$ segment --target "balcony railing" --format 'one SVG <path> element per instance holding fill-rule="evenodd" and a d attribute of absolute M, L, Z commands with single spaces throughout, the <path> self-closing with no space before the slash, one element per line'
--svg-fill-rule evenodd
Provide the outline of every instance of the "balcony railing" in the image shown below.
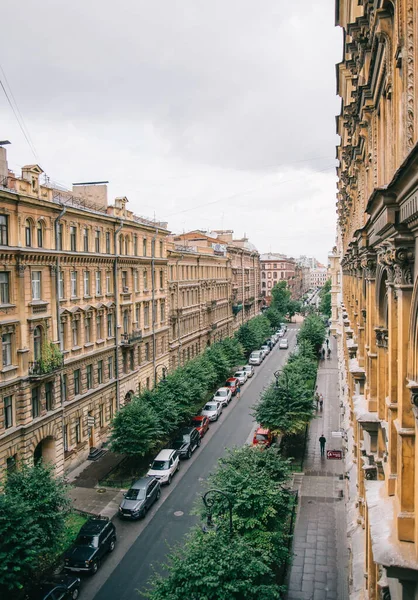
<path fill-rule="evenodd" d="M 62 368 L 63 364 L 63 357 L 59 361 L 49 362 L 49 363 L 41 359 L 41 360 L 30 362 L 29 365 L 28 374 L 30 378 L 43 378 L 49 376 L 53 374 L 57 371 Z"/>
<path fill-rule="evenodd" d="M 130 346 L 141 341 L 142 341 L 142 330 L 135 330 L 130 333 L 126 333 L 122 334 L 121 339 L 121 344 L 124 346 Z"/>

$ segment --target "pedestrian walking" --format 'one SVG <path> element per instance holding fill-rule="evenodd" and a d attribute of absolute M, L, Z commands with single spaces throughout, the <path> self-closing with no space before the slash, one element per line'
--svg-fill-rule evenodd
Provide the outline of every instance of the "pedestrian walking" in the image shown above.
<path fill-rule="evenodd" d="M 320 444 L 320 448 L 321 456 L 322 458 L 325 454 L 325 449 L 326 439 L 323 433 L 322 434 L 319 439 Z"/>
<path fill-rule="evenodd" d="M 241 390 L 240 385 L 238 382 L 237 389 L 237 399 L 240 399 L 240 394 Z"/>
<path fill-rule="evenodd" d="M 322 348 L 322 358 L 324 361 L 325 357 L 325 348 Z"/>
<path fill-rule="evenodd" d="M 315 393 L 316 410 L 317 412 L 318 410 L 318 408 L 320 397 L 317 391 Z"/>
<path fill-rule="evenodd" d="M 329 338 L 327 338 L 326 341 L 327 349 L 329 346 Z"/>
<path fill-rule="evenodd" d="M 320 411 L 322 411 L 323 407 L 323 396 L 324 395 L 320 394 L 319 399 Z"/>
<path fill-rule="evenodd" d="M 331 350 L 332 349 L 328 348 L 327 353 L 327 358 L 330 359 L 331 354 Z"/>

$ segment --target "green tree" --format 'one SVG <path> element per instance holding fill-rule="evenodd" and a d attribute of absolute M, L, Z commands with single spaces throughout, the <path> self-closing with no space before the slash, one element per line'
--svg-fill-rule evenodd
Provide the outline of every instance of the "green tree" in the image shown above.
<path fill-rule="evenodd" d="M 284 315 L 288 313 L 288 304 L 291 298 L 291 293 L 287 286 L 287 282 L 283 280 L 274 286 L 272 290 L 272 296 L 271 307 L 275 308 L 278 312 Z"/>
<path fill-rule="evenodd" d="M 143 456 L 156 447 L 163 434 L 160 424 L 159 419 L 153 406 L 145 400 L 146 396 L 142 395 L 135 398 L 128 404 L 117 412 L 112 422 L 111 428 L 110 445 L 113 452 L 121 453 L 131 456 Z"/>
<path fill-rule="evenodd" d="M 321 313 L 325 315 L 329 318 L 331 317 L 331 279 L 328 279 L 322 288 L 319 293 L 320 299 L 320 303 L 319 308 Z"/>
<path fill-rule="evenodd" d="M 245 324 L 241 326 L 236 334 L 237 338 L 244 348 L 247 356 L 254 350 L 259 348 L 271 333 L 271 326 L 269 321 L 265 315 L 259 315 L 252 319 Z"/>
<path fill-rule="evenodd" d="M 287 313 L 290 320 L 290 322 L 295 314 L 300 312 L 301 310 L 301 305 L 300 301 L 294 300 L 289 300 Z"/>
<path fill-rule="evenodd" d="M 318 351 L 324 342 L 325 338 L 326 330 L 325 326 L 321 318 L 316 315 L 308 315 L 305 319 L 303 324 L 298 334 L 298 343 L 300 344 L 302 340 L 307 340 L 314 348 L 316 352 Z"/>
<path fill-rule="evenodd" d="M 269 307 L 264 313 L 264 315 L 269 321 L 272 328 L 277 329 L 281 326 L 280 325 L 284 320 L 284 315 L 277 310 L 274 306 Z"/>

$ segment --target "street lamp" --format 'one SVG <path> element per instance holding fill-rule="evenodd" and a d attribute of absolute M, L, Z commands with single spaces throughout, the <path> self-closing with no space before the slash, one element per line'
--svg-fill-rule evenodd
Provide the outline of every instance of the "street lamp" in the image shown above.
<path fill-rule="evenodd" d="M 220 490 L 216 489 L 211 489 L 206 492 L 202 497 L 203 502 L 207 511 L 206 524 L 202 528 L 204 532 L 207 532 L 210 528 L 214 527 L 212 517 L 212 511 L 216 501 L 216 496 L 220 496 L 226 500 L 228 504 L 229 520 L 229 532 L 231 537 L 233 532 L 232 513 L 232 502 L 230 497 L 225 493 Z"/>

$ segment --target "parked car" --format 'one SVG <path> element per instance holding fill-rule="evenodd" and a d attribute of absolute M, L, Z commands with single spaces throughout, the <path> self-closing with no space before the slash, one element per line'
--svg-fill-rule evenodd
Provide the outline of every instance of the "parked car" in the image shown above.
<path fill-rule="evenodd" d="M 192 427 L 184 427 L 179 431 L 178 435 L 172 445 L 174 449 L 175 449 L 179 452 L 180 458 L 185 458 L 189 459 L 194 451 L 200 446 L 201 442 L 200 435 L 196 428 Z"/>
<path fill-rule="evenodd" d="M 264 351 L 265 355 L 268 355 L 269 354 L 271 350 L 269 346 L 266 344 L 265 344 L 261 346 L 261 350 Z"/>
<path fill-rule="evenodd" d="M 282 338 L 279 343 L 279 349 L 287 349 L 288 347 L 288 340 L 286 338 Z"/>
<path fill-rule="evenodd" d="M 245 371 L 247 375 L 247 378 L 252 378 L 255 372 L 255 370 L 253 366 L 249 364 L 244 366 L 243 365 L 240 369 L 241 371 Z"/>
<path fill-rule="evenodd" d="M 258 427 L 254 434 L 252 445 L 255 446 L 266 447 L 270 447 L 274 440 L 272 432 L 268 429 L 262 427 Z"/>
<path fill-rule="evenodd" d="M 161 484 L 170 484 L 173 476 L 180 469 L 180 464 L 179 453 L 174 449 L 162 449 L 155 458 L 150 466 L 150 468 L 147 473 L 147 477 L 154 477 L 159 480 Z"/>
<path fill-rule="evenodd" d="M 235 377 L 231 377 L 225 382 L 225 386 L 229 388 L 231 391 L 233 397 L 237 394 L 238 388 L 240 384 L 239 379 Z"/>
<path fill-rule="evenodd" d="M 265 344 L 266 345 L 268 346 L 270 350 L 274 347 L 274 343 L 272 339 L 271 338 L 267 340 Z"/>
<path fill-rule="evenodd" d="M 228 406 L 228 405 L 232 398 L 232 393 L 231 388 L 227 387 L 220 387 L 216 392 L 213 397 L 213 400 L 215 400 L 222 403 L 223 406 Z"/>
<path fill-rule="evenodd" d="M 259 351 L 255 351 L 253 352 L 252 352 L 249 358 L 249 364 L 252 365 L 260 365 L 262 362 L 264 358 L 264 356 L 263 352 Z"/>
<path fill-rule="evenodd" d="M 201 414 L 208 417 L 209 421 L 217 421 L 222 412 L 222 403 L 218 401 L 214 400 L 207 402 L 202 411 Z"/>
<path fill-rule="evenodd" d="M 136 519 L 143 518 L 148 510 L 160 497 L 161 493 L 160 482 L 154 477 L 143 477 L 135 482 L 128 491 L 124 494 L 124 498 L 119 507 L 119 515 L 121 518 Z"/>
<path fill-rule="evenodd" d="M 241 370 L 238 371 L 234 373 L 234 377 L 238 379 L 241 386 L 246 383 L 247 379 L 247 375 L 245 371 Z"/>
<path fill-rule="evenodd" d="M 197 415 L 191 419 L 191 426 L 195 427 L 199 433 L 201 438 L 202 438 L 204 434 L 208 431 L 209 425 L 209 421 L 208 417 L 201 415 Z"/>
<path fill-rule="evenodd" d="M 285 332 L 287 331 L 287 324 L 285 323 L 281 323 L 280 325 L 282 330 Z"/>
<path fill-rule="evenodd" d="M 80 578 L 65 572 L 58 575 L 52 576 L 29 591 L 27 598 L 31 600 L 76 600 L 79 596 Z"/>
<path fill-rule="evenodd" d="M 279 330 L 278 334 L 279 338 L 282 338 L 283 337 L 285 333 L 284 330 L 280 329 L 282 330 Z"/>
<path fill-rule="evenodd" d="M 96 573 L 104 556 L 109 552 L 114 550 L 116 542 L 116 530 L 114 524 L 110 520 L 98 517 L 89 519 L 81 528 L 75 541 L 69 549 L 65 552 L 64 557 L 65 569 L 72 571 L 81 571 L 88 572 L 92 574 Z"/>

